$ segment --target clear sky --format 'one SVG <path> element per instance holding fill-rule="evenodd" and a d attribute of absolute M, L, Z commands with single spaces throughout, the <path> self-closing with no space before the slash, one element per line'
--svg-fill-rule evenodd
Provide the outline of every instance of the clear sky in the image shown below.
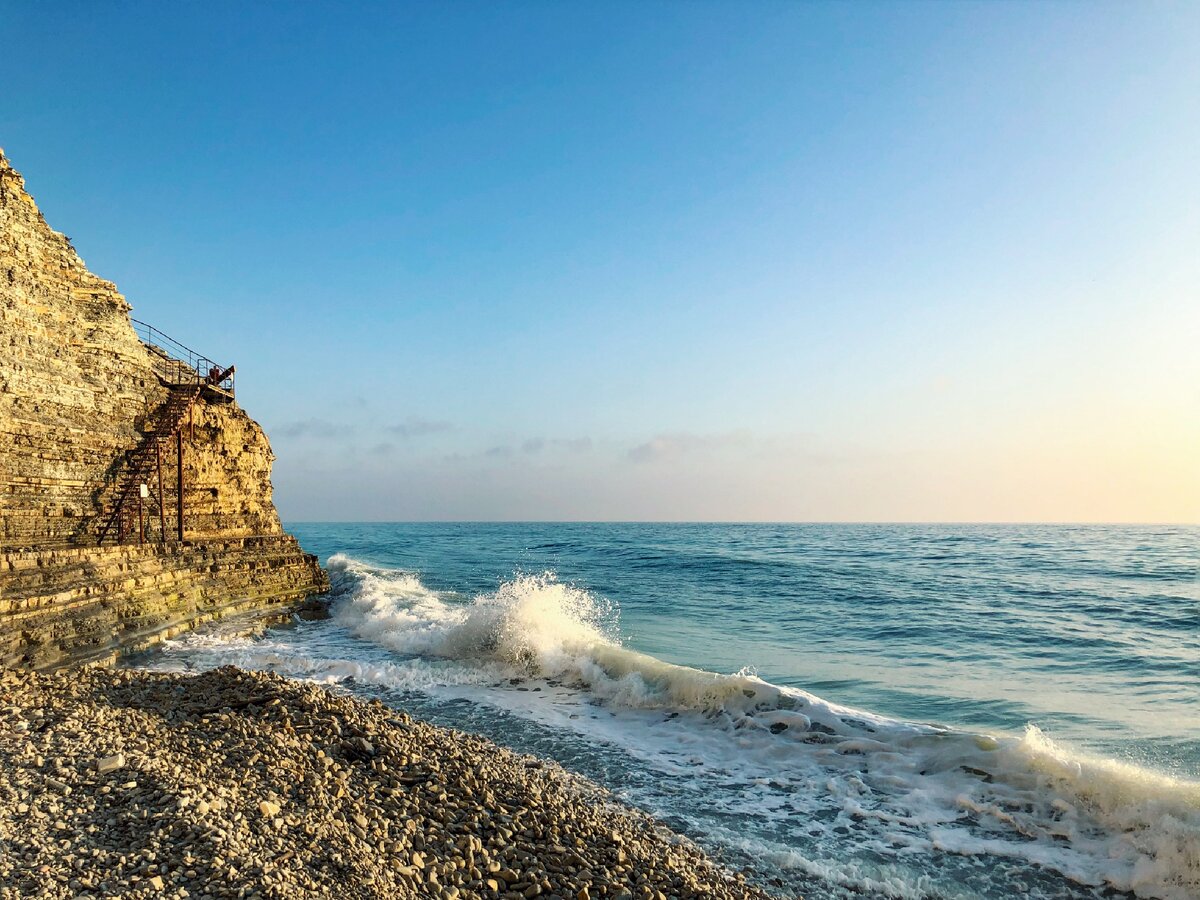
<path fill-rule="evenodd" d="M 1200 3 L 370 3 L 0 3 L 0 141 L 54 227 L 69 234 L 92 270 L 117 282 L 141 318 L 210 356 L 238 364 L 239 400 L 267 428 L 277 454 L 275 489 L 284 519 L 639 519 L 1200 521 Z"/>

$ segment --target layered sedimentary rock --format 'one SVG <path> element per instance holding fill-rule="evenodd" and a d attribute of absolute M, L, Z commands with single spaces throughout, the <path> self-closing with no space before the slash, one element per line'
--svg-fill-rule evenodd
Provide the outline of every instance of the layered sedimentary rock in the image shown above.
<path fill-rule="evenodd" d="M 165 550 L 152 544 L 0 552 L 0 577 L 6 586 L 0 597 L 0 666 L 27 666 L 48 670 L 64 663 L 107 662 L 124 653 L 136 651 L 214 619 L 299 600 L 323 585 L 312 558 L 303 553 L 293 537 L 285 534 L 188 542 Z"/>
<path fill-rule="evenodd" d="M 152 487 L 141 549 L 110 546 L 120 538 L 111 514 L 131 465 L 129 453 L 145 443 L 170 395 L 179 364 L 139 339 L 130 321 L 130 305 L 113 284 L 90 273 L 66 237 L 48 227 L 21 178 L 0 151 L 0 662 L 47 665 L 122 643 L 123 636 L 136 635 L 139 642 L 225 610 L 297 599 L 327 586 L 323 571 L 283 531 L 271 498 L 271 448 L 264 432 L 237 404 L 205 390 L 191 408 L 184 441 L 182 497 L 177 495 L 176 454 L 165 453 L 163 478 L 146 477 Z M 175 517 L 180 504 L 184 511 L 182 541 Z"/>

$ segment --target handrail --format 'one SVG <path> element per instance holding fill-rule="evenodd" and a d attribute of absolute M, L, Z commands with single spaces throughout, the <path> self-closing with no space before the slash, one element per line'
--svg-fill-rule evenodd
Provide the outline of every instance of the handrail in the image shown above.
<path fill-rule="evenodd" d="M 211 385 L 227 392 L 232 396 L 235 392 L 234 367 L 221 365 L 165 334 L 150 324 L 131 318 L 136 334 L 142 342 L 159 350 L 169 358 L 186 366 L 189 371 L 186 379 L 179 373 L 180 383 L 201 383 Z"/>

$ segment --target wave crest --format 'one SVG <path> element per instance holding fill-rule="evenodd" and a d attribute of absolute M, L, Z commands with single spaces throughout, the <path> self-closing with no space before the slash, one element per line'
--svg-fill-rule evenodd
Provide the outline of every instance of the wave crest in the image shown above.
<path fill-rule="evenodd" d="M 331 558 L 328 565 L 336 597 L 335 618 L 359 636 L 404 654 L 486 659 L 518 666 L 535 675 L 563 675 L 575 660 L 599 646 L 615 646 L 616 609 L 587 592 L 559 581 L 553 572 L 519 575 L 469 602 L 456 602 L 426 588 L 415 574 L 367 566 L 340 554 Z"/>

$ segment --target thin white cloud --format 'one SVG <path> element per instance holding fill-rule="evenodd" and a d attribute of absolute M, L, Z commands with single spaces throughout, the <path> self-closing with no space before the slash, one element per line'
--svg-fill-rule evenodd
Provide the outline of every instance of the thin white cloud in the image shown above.
<path fill-rule="evenodd" d="M 417 416 L 409 416 L 404 421 L 388 427 L 388 431 L 403 439 L 409 439 L 434 434 L 450 432 L 454 431 L 455 427 L 452 423 L 445 421 L 428 419 Z"/>
<path fill-rule="evenodd" d="M 330 438 L 352 434 L 353 427 L 322 419 L 313 418 L 305 420 L 291 422 L 274 429 L 275 433 L 286 438 L 304 438 L 308 437 L 323 438 Z"/>
<path fill-rule="evenodd" d="M 563 450 L 574 453 L 586 452 L 592 449 L 593 442 L 590 437 L 585 436 L 576 438 L 547 438 L 536 437 L 525 440 L 521 445 L 522 452 L 532 455 L 547 450 Z"/>
<path fill-rule="evenodd" d="M 627 458 L 636 463 L 650 463 L 662 461 L 672 461 L 693 453 L 735 447 L 744 447 L 752 442 L 751 434 L 744 432 L 733 432 L 717 434 L 684 433 L 659 434 L 644 443 L 632 447 L 627 453 Z"/>

